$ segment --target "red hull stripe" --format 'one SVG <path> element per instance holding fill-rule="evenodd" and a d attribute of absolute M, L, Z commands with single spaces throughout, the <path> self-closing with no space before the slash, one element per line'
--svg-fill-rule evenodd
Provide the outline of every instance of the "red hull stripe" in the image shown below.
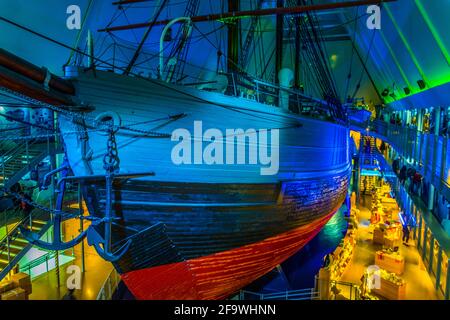
<path fill-rule="evenodd" d="M 311 240 L 322 228 L 335 212 L 332 213 L 309 224 L 259 242 L 234 249 L 182 262 L 133 271 L 122 275 L 122 279 L 136 299 L 143 300 L 183 300 L 206 299 L 223 299 L 236 292 L 241 288 L 247 285 L 268 272 L 299 250 Z"/>

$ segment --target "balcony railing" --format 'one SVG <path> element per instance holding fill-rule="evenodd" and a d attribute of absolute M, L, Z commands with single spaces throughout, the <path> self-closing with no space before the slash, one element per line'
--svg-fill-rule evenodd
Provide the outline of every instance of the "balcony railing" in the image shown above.
<path fill-rule="evenodd" d="M 377 136 L 390 144 L 403 157 L 415 163 L 416 168 L 424 177 L 427 181 L 431 182 L 440 193 L 444 195 L 447 200 L 450 201 L 450 146 L 448 142 L 448 137 L 438 136 L 433 134 L 420 132 L 416 127 L 404 127 L 378 120 L 375 120 L 368 123 L 354 123 L 351 125 L 366 129 L 368 128 L 367 134 Z"/>

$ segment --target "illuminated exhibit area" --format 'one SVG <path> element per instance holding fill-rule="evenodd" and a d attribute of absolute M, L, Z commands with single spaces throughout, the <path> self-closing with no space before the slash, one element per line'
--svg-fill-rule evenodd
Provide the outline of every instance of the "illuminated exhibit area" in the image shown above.
<path fill-rule="evenodd" d="M 201 0 L 126 0 L 115 2 L 85 0 L 53 3 L 54 13 L 49 15 L 45 0 L 32 5 L 0 3 L 0 300 L 450 300 L 450 206 L 450 131 L 450 41 L 446 30 L 450 3 L 419 0 L 229 0 L 223 1 Z"/>

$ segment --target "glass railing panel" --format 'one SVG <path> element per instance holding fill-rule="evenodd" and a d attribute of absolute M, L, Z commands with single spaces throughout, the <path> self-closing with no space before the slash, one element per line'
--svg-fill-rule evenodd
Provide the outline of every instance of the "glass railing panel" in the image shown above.
<path fill-rule="evenodd" d="M 448 258 L 446 254 L 444 253 L 443 252 L 442 257 L 441 266 L 440 287 L 442 293 L 445 294 L 447 288 L 448 270 Z"/>
<path fill-rule="evenodd" d="M 420 145 L 420 158 L 419 156 L 420 162 L 420 166 L 422 169 L 425 163 L 426 157 L 426 138 L 425 134 L 420 134 L 419 147 Z"/>
<path fill-rule="evenodd" d="M 425 134 L 424 137 L 424 143 L 425 141 L 424 150 L 424 162 L 423 160 L 424 172 L 425 176 L 429 177 L 430 167 L 431 169 L 431 164 L 433 156 L 433 144 L 434 140 L 431 134 Z"/>
<path fill-rule="evenodd" d="M 446 138 L 446 147 L 444 148 L 445 152 L 444 157 L 443 155 L 444 167 L 442 171 L 442 178 L 444 181 L 447 187 L 450 187 L 450 143 L 448 140 L 448 138 Z"/>
<path fill-rule="evenodd" d="M 439 259 L 439 255 L 443 252 L 440 251 L 440 246 L 437 240 L 434 240 L 433 243 L 433 252 L 432 261 L 433 259 L 432 266 L 432 270 L 431 270 L 434 276 L 437 276 L 437 272 Z"/>
<path fill-rule="evenodd" d="M 434 169 L 434 175 L 440 176 L 440 169 L 442 165 L 442 154 L 443 150 L 444 138 L 442 137 L 437 137 L 436 152 L 436 157 Z"/>

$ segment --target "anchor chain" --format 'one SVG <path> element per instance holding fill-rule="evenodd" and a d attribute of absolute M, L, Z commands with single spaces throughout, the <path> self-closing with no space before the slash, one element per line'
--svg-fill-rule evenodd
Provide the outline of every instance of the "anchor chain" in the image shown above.
<path fill-rule="evenodd" d="M 88 244 L 93 245 L 98 254 L 107 261 L 114 262 L 119 260 L 128 250 L 131 244 L 131 238 L 123 245 L 120 248 L 113 252 L 112 241 L 112 222 L 118 219 L 113 216 L 112 194 L 113 192 L 112 187 L 115 173 L 119 172 L 119 164 L 120 160 L 118 154 L 117 143 L 115 137 L 115 131 L 110 127 L 107 145 L 107 151 L 104 156 L 103 161 L 103 166 L 106 172 L 105 179 L 106 195 L 105 212 L 103 218 L 95 222 L 89 227 L 87 235 Z M 104 231 L 103 237 L 99 234 L 95 227 L 100 227 L 102 224 Z"/>
<path fill-rule="evenodd" d="M 134 124 L 127 126 L 120 126 L 112 124 L 106 124 L 96 119 L 96 118 L 87 116 L 80 113 L 70 111 L 63 108 L 36 100 L 18 92 L 0 86 L 0 90 L 9 94 L 20 98 L 26 101 L 31 104 L 47 108 L 59 113 L 65 115 L 69 117 L 74 121 L 82 121 L 92 124 L 91 128 L 96 128 L 95 130 L 108 132 L 112 126 L 116 131 L 119 129 L 143 134 L 143 135 L 151 137 L 170 138 L 171 134 L 167 133 L 163 133 L 151 130 L 143 130 L 130 127 L 134 125 Z M 178 115 L 173 116 L 169 116 L 176 120 L 182 118 Z"/>
<path fill-rule="evenodd" d="M 59 213 L 58 212 L 58 211 L 50 208 L 46 207 L 24 197 L 18 193 L 12 191 L 5 188 L 3 188 L 2 191 L 3 193 L 14 196 L 15 198 L 24 202 L 34 208 L 36 208 L 48 213 L 53 214 Z M 63 214 L 72 215 L 71 213 L 63 212 L 60 211 L 59 212 Z"/>
<path fill-rule="evenodd" d="M 104 156 L 103 159 L 103 168 L 106 170 L 107 174 L 111 174 L 118 171 L 120 160 L 118 156 L 118 152 L 117 143 L 115 137 L 115 131 L 111 128 L 110 127 L 109 134 L 107 144 L 107 151 Z"/>

